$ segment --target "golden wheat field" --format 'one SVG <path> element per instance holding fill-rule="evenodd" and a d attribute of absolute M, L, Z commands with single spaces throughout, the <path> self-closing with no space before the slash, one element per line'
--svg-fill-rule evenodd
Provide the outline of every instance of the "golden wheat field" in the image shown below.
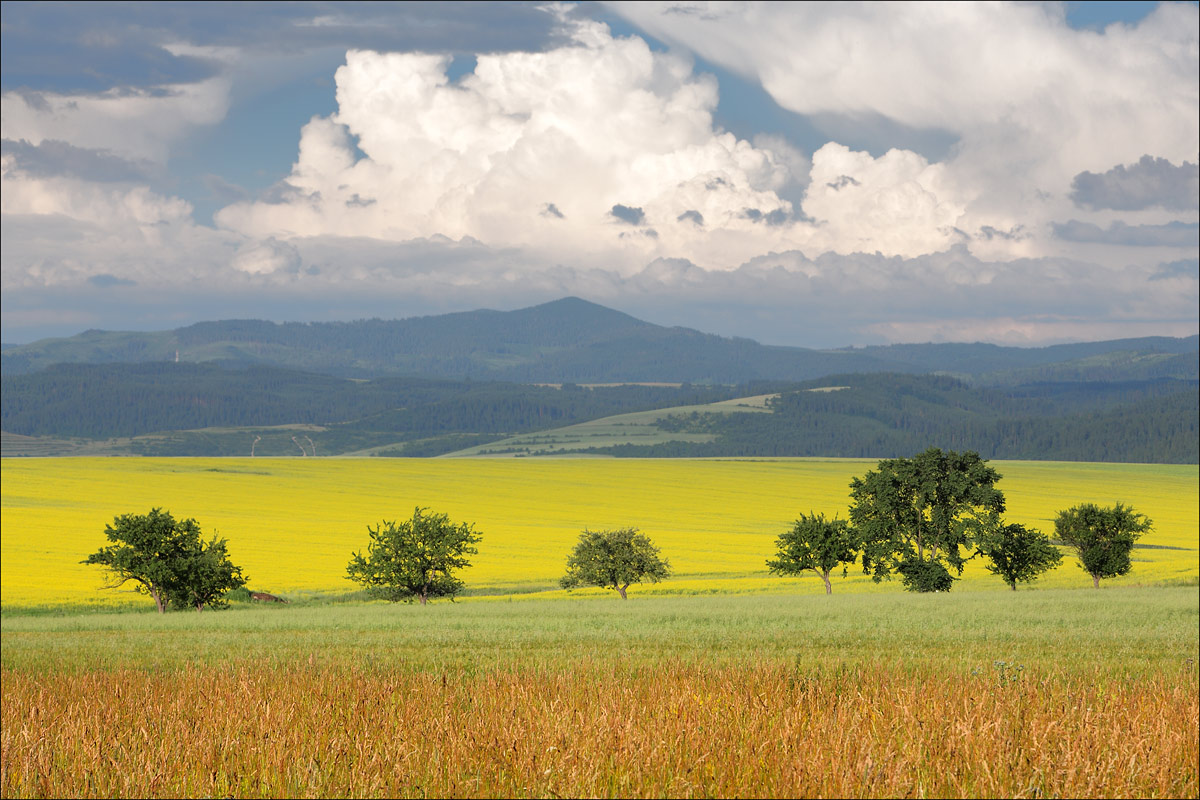
<path fill-rule="evenodd" d="M 815 674 L 772 663 L 720 668 L 683 664 L 636 670 L 590 663 L 564 673 L 373 673 L 356 668 L 300 669 L 274 667 L 183 670 L 165 676 L 133 670 L 75 675 L 6 673 L 3 796 L 204 797 L 378 796 L 383 797 L 927 797 L 1179 797 L 1196 796 L 1196 677 L 1157 677 L 1132 684 L 1098 684 L 1088 675 L 1008 682 L 980 676 L 912 673 L 880 665 Z"/>
<path fill-rule="evenodd" d="M 253 588 L 282 593 L 339 593 L 357 588 L 343 578 L 351 551 L 366 547 L 366 525 L 409 516 L 416 505 L 447 513 L 454 521 L 472 521 L 484 538 L 464 578 L 470 591 L 546 590 L 550 596 L 580 529 L 633 525 L 649 535 L 671 561 L 676 577 L 655 586 L 635 587 L 638 593 L 752 593 L 766 591 L 821 592 L 819 579 L 769 578 L 763 562 L 773 553 L 774 540 L 802 511 L 846 515 L 850 480 L 875 466 L 871 460 L 768 460 L 432 459 L 161 459 L 49 458 L 2 460 L 0 602 L 5 606 L 130 602 L 130 593 L 102 590 L 103 571 L 78 562 L 106 543 L 102 531 L 115 515 L 163 507 L 179 517 L 195 517 L 205 533 L 227 537 L 232 559 L 243 567 Z M 996 461 L 1008 503 L 1008 519 L 1051 531 L 1054 512 L 1079 502 L 1128 503 L 1154 520 L 1155 530 L 1141 540 L 1132 573 L 1112 585 L 1194 580 L 1198 573 L 1198 473 L 1196 466 Z M 1088 580 L 1071 557 L 1036 584 L 1047 587 L 1085 586 Z M 1004 585 L 973 560 L 958 588 L 995 589 Z M 898 586 L 877 585 L 854 573 L 835 582 L 834 591 L 898 591 Z"/>

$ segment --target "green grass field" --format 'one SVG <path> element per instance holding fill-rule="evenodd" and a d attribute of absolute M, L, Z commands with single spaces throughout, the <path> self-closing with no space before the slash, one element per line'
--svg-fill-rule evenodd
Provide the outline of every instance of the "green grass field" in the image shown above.
<path fill-rule="evenodd" d="M 665 431 L 657 426 L 658 421 L 669 416 L 696 413 L 764 413 L 768 411 L 766 400 L 776 395 L 758 395 L 709 404 L 675 407 L 616 415 L 586 422 L 512 437 L 446 454 L 447 458 L 473 458 L 483 456 L 499 456 L 516 457 L 528 455 L 550 455 L 566 450 L 608 447 L 625 444 L 652 445 L 673 441 L 696 442 L 708 442 L 715 438 L 713 434 L 677 433 Z"/>
<path fill-rule="evenodd" d="M 0 664 L 9 669 L 48 671 L 129 668 L 169 669 L 244 661 L 295 664 L 312 662 L 426 670 L 561 669 L 583 661 L 651 665 L 677 661 L 724 664 L 763 660 L 812 668 L 883 662 L 900 668 L 991 672 L 994 660 L 1019 663 L 1039 674 L 1093 672 L 1129 676 L 1185 669 L 1200 647 L 1200 601 L 1194 588 L 1134 588 L 1092 589 L 917 595 L 899 591 L 883 594 L 642 597 L 623 602 L 610 595 L 565 602 L 513 597 L 497 602 L 413 604 L 364 603 L 258 607 L 236 606 L 226 613 L 3 615 L 4 646 Z"/>

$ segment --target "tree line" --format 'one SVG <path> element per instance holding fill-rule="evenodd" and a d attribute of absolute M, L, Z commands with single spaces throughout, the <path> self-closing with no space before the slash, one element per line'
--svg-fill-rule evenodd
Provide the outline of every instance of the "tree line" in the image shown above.
<path fill-rule="evenodd" d="M 565 425 L 621 413 L 721 401 L 760 387 L 690 386 L 555 386 L 418 378 L 386 378 L 357 381 L 263 366 L 226 369 L 213 364 L 159 363 L 94 365 L 62 364 L 31 375 L 3 376 L 0 400 L 0 426 L 7 432 L 33 436 L 123 437 L 162 431 L 180 431 L 211 427 L 248 427 L 299 424 L 333 425 L 351 436 L 373 432 L 438 434 L 447 433 L 519 433 Z"/>
<path fill-rule="evenodd" d="M 776 538 L 776 555 L 765 563 L 771 574 L 796 575 L 811 571 L 822 578 L 827 594 L 832 594 L 831 573 L 857 564 L 877 582 L 898 576 L 906 590 L 920 592 L 949 591 L 972 558 L 983 557 L 986 568 L 1015 590 L 1020 582 L 1030 582 L 1061 563 L 1062 553 L 1044 532 L 1004 520 L 1005 496 L 996 485 L 1002 476 L 976 453 L 929 448 L 914 457 L 880 460 L 876 469 L 851 481 L 849 520 L 828 519 L 822 514 L 801 514 L 791 529 Z M 104 532 L 111 543 L 81 562 L 107 568 L 109 589 L 131 583 L 137 591 L 152 596 L 160 614 L 171 608 L 222 608 L 227 593 L 244 587 L 248 579 L 230 560 L 225 540 L 215 536 L 205 543 L 195 519 L 178 520 L 156 507 L 147 515 L 119 515 Z M 447 515 L 416 507 L 411 519 L 368 525 L 368 547 L 352 553 L 345 577 L 364 586 L 372 596 L 394 602 L 457 596 L 465 587 L 459 573 L 469 566 L 481 537 L 472 523 L 452 522 Z M 625 600 L 630 584 L 665 580 L 672 567 L 649 538 L 632 526 L 613 530 L 584 530 L 567 558 L 562 587 L 597 586 L 613 589 Z M 1153 526 L 1146 516 L 1119 502 L 1109 508 L 1086 502 L 1058 512 L 1054 522 L 1057 540 L 1072 549 L 1097 589 L 1101 580 L 1130 572 L 1133 543 Z"/>

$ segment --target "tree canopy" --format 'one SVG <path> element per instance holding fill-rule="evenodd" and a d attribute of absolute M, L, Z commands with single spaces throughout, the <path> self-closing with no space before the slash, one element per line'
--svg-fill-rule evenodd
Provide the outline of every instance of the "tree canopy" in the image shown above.
<path fill-rule="evenodd" d="M 986 566 L 989 571 L 999 576 L 1015 591 L 1017 582 L 1031 582 L 1040 575 L 1061 563 L 1062 555 L 1043 532 L 1017 524 L 1006 524 L 980 537 L 977 545 L 980 552 L 988 559 Z"/>
<path fill-rule="evenodd" d="M 899 572 L 907 589 L 915 591 L 947 591 L 952 584 L 951 568 L 960 576 L 968 556 L 962 554 L 974 537 L 996 528 L 1005 506 L 1003 493 L 995 487 L 1001 476 L 973 451 L 957 452 L 931 448 L 913 457 L 881 460 L 877 469 L 852 480 L 850 518 L 860 537 L 864 569 L 877 581 Z"/>
<path fill-rule="evenodd" d="M 427 513 L 427 509 L 416 507 L 411 519 L 399 522 L 383 521 L 375 527 L 367 526 L 370 539 L 366 555 L 355 551 L 347 567 L 347 578 L 364 585 L 374 595 L 393 602 L 419 600 L 423 606 L 431 598 L 447 596 L 453 598 L 465 586 L 455 573 L 471 565 L 466 556 L 476 554 L 480 536 L 469 523 L 453 524 L 446 514 Z"/>
<path fill-rule="evenodd" d="M 1092 576 L 1094 588 L 1099 588 L 1099 580 L 1127 574 L 1132 568 L 1130 554 L 1136 539 L 1153 528 L 1151 520 L 1118 502 L 1114 507 L 1101 507 L 1091 503 L 1082 504 L 1058 512 L 1055 521 L 1056 536 L 1075 551 L 1083 569 Z"/>
<path fill-rule="evenodd" d="M 106 526 L 105 535 L 112 544 L 92 554 L 81 563 L 105 566 L 110 573 L 105 588 L 116 588 L 133 581 L 136 591 L 153 597 L 160 614 L 172 605 L 202 609 L 206 606 L 216 608 L 224 605 L 223 596 L 229 591 L 245 585 L 247 579 L 229 559 L 225 540 L 215 536 L 207 543 L 202 540 L 200 527 L 194 519 L 176 520 L 169 512 L 154 507 L 147 515 L 127 514 L 114 517 L 114 524 Z"/>
<path fill-rule="evenodd" d="M 596 531 L 584 530 L 567 560 L 567 574 L 559 581 L 563 587 L 569 589 L 581 586 L 598 586 L 615 589 L 622 599 L 626 599 L 629 585 L 645 581 L 657 582 L 671 575 L 669 561 L 659 557 L 659 548 L 635 528 L 627 527 L 618 529 Z"/>
<path fill-rule="evenodd" d="M 811 513 L 807 516 L 802 514 L 791 529 L 777 537 L 777 558 L 766 561 L 771 574 L 798 575 L 810 570 L 822 577 L 827 595 L 832 593 L 830 574 L 839 564 L 851 564 L 857 559 L 857 545 L 854 533 L 845 520 L 827 520 L 824 515 Z"/>
<path fill-rule="evenodd" d="M 179 589 L 172 595 L 173 601 L 182 606 L 194 607 L 199 611 L 206 607 L 215 609 L 227 607 L 228 603 L 225 597 L 229 591 L 242 587 L 246 584 L 246 578 L 242 575 L 241 568 L 233 564 L 228 557 L 226 540 L 215 536 L 207 543 L 202 545 L 200 550 L 181 563 L 178 571 L 181 578 Z"/>

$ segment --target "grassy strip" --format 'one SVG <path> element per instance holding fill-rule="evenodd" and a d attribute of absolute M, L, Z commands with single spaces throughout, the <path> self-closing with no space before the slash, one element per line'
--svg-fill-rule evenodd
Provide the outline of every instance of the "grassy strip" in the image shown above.
<path fill-rule="evenodd" d="M 759 659 L 805 665 L 888 663 L 968 672 L 1002 660 L 1045 671 L 1095 669 L 1127 676 L 1175 669 L 1200 655 L 1200 601 L 1194 588 L 1117 588 L 921 595 L 912 594 L 635 597 L 626 603 L 609 597 L 562 601 L 522 599 L 414 606 L 382 603 L 263 607 L 197 614 L 92 614 L 76 616 L 2 616 L 0 661 L 6 669 L 40 672 L 129 668 L 165 670 L 242 661 L 431 670 L 457 669 L 566 668 L 582 661 L 623 659 L 632 665 L 683 661 L 733 663 Z"/>

